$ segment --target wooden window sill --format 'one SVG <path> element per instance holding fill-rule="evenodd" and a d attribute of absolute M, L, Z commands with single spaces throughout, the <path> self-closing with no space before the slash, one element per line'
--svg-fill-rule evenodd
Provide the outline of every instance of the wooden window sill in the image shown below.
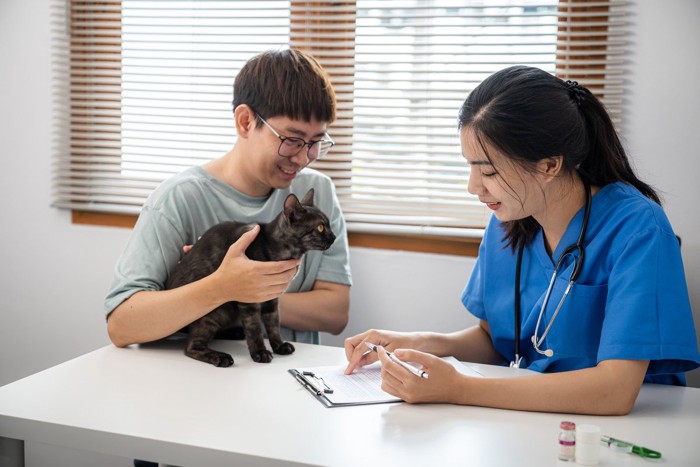
<path fill-rule="evenodd" d="M 394 250 L 466 256 L 477 257 L 480 239 L 470 238 L 405 235 L 373 234 L 349 232 L 348 237 L 350 246 Z M 132 215 L 112 214 L 73 210 L 72 215 L 73 224 L 133 228 L 138 216 Z"/>

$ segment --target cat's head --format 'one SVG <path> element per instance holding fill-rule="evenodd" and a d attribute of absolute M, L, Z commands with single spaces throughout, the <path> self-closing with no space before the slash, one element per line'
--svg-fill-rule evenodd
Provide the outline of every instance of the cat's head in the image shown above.
<path fill-rule="evenodd" d="M 304 251 L 313 250 L 326 250 L 332 245 L 336 237 L 331 229 L 328 217 L 318 208 L 313 203 L 314 190 L 312 187 L 300 201 L 294 194 L 288 195 L 284 203 L 283 211 L 281 214 L 285 231 L 292 237 L 296 239 L 297 247 Z"/>

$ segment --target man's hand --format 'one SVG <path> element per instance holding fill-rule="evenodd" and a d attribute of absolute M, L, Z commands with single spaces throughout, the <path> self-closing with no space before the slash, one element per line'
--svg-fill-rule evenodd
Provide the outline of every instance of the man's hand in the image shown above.
<path fill-rule="evenodd" d="M 241 236 L 229 249 L 220 266 L 213 274 L 223 293 L 224 302 L 233 301 L 248 303 L 257 303 L 267 301 L 278 297 L 283 294 L 296 274 L 300 260 L 294 259 L 282 261 L 268 262 L 253 261 L 245 255 L 245 251 L 258 235 L 261 228 L 257 225 Z"/>

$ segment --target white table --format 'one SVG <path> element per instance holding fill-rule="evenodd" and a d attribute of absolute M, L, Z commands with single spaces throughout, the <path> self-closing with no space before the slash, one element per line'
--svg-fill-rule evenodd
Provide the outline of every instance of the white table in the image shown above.
<path fill-rule="evenodd" d="M 644 385 L 632 414 L 624 417 L 575 416 L 444 405 L 411 405 L 403 403 L 334 408 L 325 408 L 287 372 L 288 368 L 344 364 L 344 352 L 341 348 L 296 344 L 297 351 L 291 356 L 276 356 L 271 364 L 252 363 L 243 341 L 219 341 L 213 347 L 233 353 L 235 364 L 232 368 L 218 368 L 184 357 L 182 342 L 168 342 L 122 349 L 109 346 L 0 388 L 0 464 L 10 464 L 13 455 L 21 466 L 22 439 L 126 457 L 146 459 L 182 466 L 276 466 L 303 465 L 348 466 L 519 466 L 576 465 L 556 460 L 559 421 L 566 419 L 599 425 L 603 433 L 661 451 L 664 458 L 656 462 L 602 448 L 600 465 L 642 466 L 657 463 L 682 466 L 698 465 L 700 458 L 700 389 Z M 510 369 L 479 365 L 479 370 L 489 375 Z"/>

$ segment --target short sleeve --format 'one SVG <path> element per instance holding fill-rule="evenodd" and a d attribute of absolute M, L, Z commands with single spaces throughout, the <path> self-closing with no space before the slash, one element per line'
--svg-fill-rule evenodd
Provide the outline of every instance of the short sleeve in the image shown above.
<path fill-rule="evenodd" d="M 483 295 L 484 274 L 483 270 L 485 261 L 481 259 L 485 257 L 483 250 L 485 244 L 482 242 L 479 249 L 479 254 L 469 279 L 462 293 L 461 299 L 462 303 L 469 313 L 481 320 L 486 320 L 486 314 Z"/>
<path fill-rule="evenodd" d="M 304 272 L 303 276 L 299 275 L 291 285 L 289 290 L 298 292 L 310 290 L 316 280 L 348 285 L 352 285 L 349 257 L 349 247 L 345 220 L 331 180 L 326 176 L 315 171 L 309 170 L 309 176 L 306 182 L 316 190 L 314 197 L 315 203 L 328 217 L 331 225 L 331 229 L 336 236 L 336 240 L 328 250 L 322 252 L 316 251 L 307 252 L 303 261 Z"/>
<path fill-rule="evenodd" d="M 124 301 L 137 292 L 145 290 L 162 290 L 168 277 L 168 271 L 180 258 L 182 247 L 192 241 L 182 238 L 177 228 L 157 210 L 145 206 L 142 211 L 126 246 L 115 267 L 113 281 L 106 297 L 104 307 L 107 316 Z"/>
<path fill-rule="evenodd" d="M 501 238 L 503 231 L 500 222 L 495 216 L 492 216 L 486 229 L 480 245 L 477 259 L 468 281 L 462 293 L 461 299 L 462 303 L 467 310 L 478 319 L 487 320 L 487 312 L 485 302 L 485 285 L 488 273 L 487 269 L 499 268 L 503 265 L 497 265 L 498 261 L 505 261 L 507 256 L 503 251 L 501 255 L 494 256 L 493 251 L 502 249 L 502 242 Z M 500 272 L 490 271 L 491 273 L 500 274 Z"/>
<path fill-rule="evenodd" d="M 332 206 L 332 211 L 329 216 L 332 230 L 336 236 L 336 240 L 329 250 L 324 252 L 318 273 L 317 278 L 319 280 L 344 284 L 347 285 L 352 285 L 349 261 L 349 248 L 346 224 L 339 202 L 336 195 L 333 183 L 329 179 L 327 189 L 333 201 Z"/>
<path fill-rule="evenodd" d="M 651 360 L 648 375 L 676 373 L 692 370 L 697 367 L 698 351 L 693 319 L 679 246 L 676 237 L 670 232 L 656 228 L 651 228 L 640 232 L 630 238 L 612 267 L 608 285 L 609 291 L 598 356 L 599 361 L 607 359 L 626 359 Z"/>

